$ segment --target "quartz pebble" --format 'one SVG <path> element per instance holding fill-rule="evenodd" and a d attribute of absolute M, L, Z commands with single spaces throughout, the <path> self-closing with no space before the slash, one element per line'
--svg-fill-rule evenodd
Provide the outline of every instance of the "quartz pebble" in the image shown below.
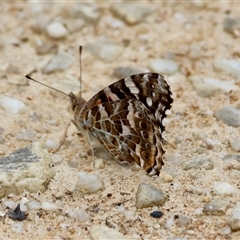
<path fill-rule="evenodd" d="M 89 219 L 89 215 L 85 210 L 84 208 L 77 208 L 79 207 L 75 208 L 77 209 L 71 210 L 66 211 L 66 214 L 70 217 L 76 219 L 80 221 L 85 221 Z"/>
<path fill-rule="evenodd" d="M 43 202 L 41 203 L 41 207 L 43 210 L 50 211 L 57 211 L 58 209 L 57 205 L 53 203 L 47 202 Z"/>
<path fill-rule="evenodd" d="M 214 112 L 214 116 L 219 120 L 225 123 L 226 125 L 235 127 L 239 127 L 240 125 L 240 109 L 230 106 L 226 106 L 219 109 Z"/>
<path fill-rule="evenodd" d="M 229 142 L 230 144 L 230 145 L 234 151 L 240 151 L 240 138 L 231 138 Z"/>
<path fill-rule="evenodd" d="M 104 189 L 104 185 L 103 180 L 99 177 L 95 175 L 86 173 L 82 171 L 78 173 L 78 180 L 75 186 L 75 189 L 78 190 L 82 191 L 84 193 L 93 193 L 98 191 Z"/>
<path fill-rule="evenodd" d="M 233 90 L 237 90 L 240 88 L 234 84 L 234 81 L 225 81 L 217 79 L 210 78 L 201 76 L 192 76 L 189 78 L 193 85 L 198 95 L 203 97 L 207 97 L 223 93 L 227 93 Z"/>
<path fill-rule="evenodd" d="M 49 74 L 58 71 L 63 71 L 70 67 L 73 62 L 74 62 L 75 58 L 69 53 L 61 51 L 60 51 L 55 55 L 54 55 L 50 61 L 42 68 L 42 72 L 46 74 Z"/>
<path fill-rule="evenodd" d="M 176 73 L 178 70 L 178 64 L 175 62 L 169 59 L 157 58 L 149 61 L 148 66 L 149 67 L 151 71 L 158 72 L 160 72 L 162 74 L 172 75 Z"/>
<path fill-rule="evenodd" d="M 240 203 L 237 203 L 236 207 L 233 209 L 228 219 L 227 218 L 227 223 L 228 223 L 232 230 L 237 231 L 239 231 L 240 229 Z"/>
<path fill-rule="evenodd" d="M 46 29 L 47 31 L 48 36 L 54 39 L 59 39 L 64 38 L 68 35 L 68 31 L 64 26 L 62 23 L 57 22 L 53 22 L 48 25 Z"/>
<path fill-rule="evenodd" d="M 114 14 L 119 17 L 125 22 L 130 25 L 134 25 L 136 24 L 144 21 L 146 17 L 152 13 L 154 9 L 149 7 L 149 5 L 145 4 L 140 4 L 136 2 L 124 2 L 122 3 L 118 2 L 120 3 L 115 3 L 112 5 L 112 9 L 111 9 Z"/>
<path fill-rule="evenodd" d="M 235 76 L 240 76 L 240 62 L 239 60 L 229 59 L 219 59 L 214 61 L 214 67 L 218 70 L 220 70 L 226 73 L 231 74 Z"/>
<path fill-rule="evenodd" d="M 16 114 L 20 112 L 19 111 L 25 108 L 26 106 L 24 103 L 16 99 L 2 95 L 0 95 L 0 106 L 7 112 L 12 114 Z"/>
<path fill-rule="evenodd" d="M 38 210 L 42 207 L 41 203 L 34 200 L 29 202 L 26 204 L 26 206 L 28 209 L 29 210 Z"/>
<path fill-rule="evenodd" d="M 112 228 L 107 227 L 102 225 L 95 225 L 97 226 L 93 226 L 90 231 L 90 235 L 93 240 L 104 240 L 111 239 L 119 239 L 125 240 L 123 239 L 128 239 L 128 238 L 116 230 Z"/>
<path fill-rule="evenodd" d="M 46 141 L 46 147 L 50 149 L 53 149 L 57 147 L 57 143 L 52 140 L 50 140 L 50 139 Z"/>
<path fill-rule="evenodd" d="M 136 208 L 138 209 L 161 205 L 165 202 L 166 198 L 165 194 L 159 189 L 156 188 L 149 184 L 145 183 L 141 183 L 140 185 L 139 183 L 138 189 L 136 195 Z"/>
<path fill-rule="evenodd" d="M 207 214 L 212 215 L 216 215 L 220 216 L 226 214 L 226 212 L 230 205 L 229 201 L 224 200 L 220 199 L 215 199 L 210 202 L 205 204 L 204 207 L 204 212 Z"/>
<path fill-rule="evenodd" d="M 200 169 L 203 168 L 207 170 L 212 170 L 214 167 L 214 162 L 208 158 L 203 158 L 195 157 L 187 161 L 182 163 L 182 166 L 184 170 L 196 169 Z"/>
<path fill-rule="evenodd" d="M 107 40 L 100 40 L 94 43 L 89 43 L 86 47 L 87 50 L 93 55 L 99 59 L 104 61 L 107 62 L 111 62 L 117 60 L 121 55 L 123 51 L 124 50 L 122 46 L 114 44 Z"/>
<path fill-rule="evenodd" d="M 213 186 L 213 190 L 215 194 L 220 195 L 232 195 L 236 192 L 236 188 L 228 183 L 226 182 L 218 182 Z"/>

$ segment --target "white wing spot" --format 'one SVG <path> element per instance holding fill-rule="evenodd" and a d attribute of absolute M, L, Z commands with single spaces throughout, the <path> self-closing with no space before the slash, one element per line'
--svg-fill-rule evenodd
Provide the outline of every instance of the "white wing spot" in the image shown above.
<path fill-rule="evenodd" d="M 125 81 L 125 85 L 130 89 L 131 93 L 135 94 L 139 94 L 140 90 L 139 92 L 139 87 L 138 89 L 133 81 Z"/>
<path fill-rule="evenodd" d="M 149 97 L 147 97 L 146 101 L 148 106 L 152 106 L 152 99 Z"/>

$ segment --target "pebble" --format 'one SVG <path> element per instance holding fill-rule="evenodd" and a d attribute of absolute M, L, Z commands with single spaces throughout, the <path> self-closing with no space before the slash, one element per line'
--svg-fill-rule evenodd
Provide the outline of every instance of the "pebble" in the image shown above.
<path fill-rule="evenodd" d="M 156 59 L 151 59 L 148 64 L 148 68 L 149 67 L 151 71 L 158 72 L 162 74 L 171 75 L 175 74 L 178 70 L 179 69 L 178 65 L 179 64 L 173 61 L 173 60 L 161 58 L 154 58 Z"/>
<path fill-rule="evenodd" d="M 228 223 L 232 230 L 237 231 L 239 231 L 240 229 L 240 203 L 237 203 L 236 207 L 233 209 L 228 219 L 227 218 L 227 223 Z"/>
<path fill-rule="evenodd" d="M 227 17 L 229 18 L 225 18 L 223 22 L 224 30 L 228 32 L 237 36 L 239 35 L 240 27 L 240 20 L 239 16 L 238 18 L 231 18 Z"/>
<path fill-rule="evenodd" d="M 234 81 L 225 81 L 217 79 L 210 78 L 201 76 L 191 76 L 189 78 L 193 85 L 198 95 L 204 97 L 208 97 L 223 93 L 228 93 L 233 90 L 237 90 L 240 88 L 234 84 Z"/>
<path fill-rule="evenodd" d="M 124 50 L 125 49 L 121 46 L 114 44 L 107 40 L 100 40 L 94 43 L 90 43 L 87 45 L 86 46 L 86 50 L 87 50 L 93 55 L 99 59 L 104 61 L 107 62 L 112 62 L 116 60 L 120 57 Z"/>
<path fill-rule="evenodd" d="M 140 185 L 139 183 L 138 189 L 136 195 L 136 204 L 135 204 L 137 209 L 145 208 L 149 207 L 162 205 L 165 202 L 166 198 L 165 194 L 159 189 L 149 184 L 145 183 L 141 183 Z"/>
<path fill-rule="evenodd" d="M 40 191 L 43 192 L 46 190 L 48 185 L 50 181 L 55 175 L 55 171 L 51 167 L 51 162 L 50 158 L 43 150 L 40 143 L 36 142 L 25 147 L 17 150 L 5 157 L 0 159 L 1 163 L 0 168 L 0 198 L 6 196 L 10 193 L 19 194 L 27 190 L 27 191 L 32 193 Z M 14 173 L 14 179 L 12 178 Z"/>
<path fill-rule="evenodd" d="M 215 199 L 210 202 L 205 204 L 204 207 L 204 213 L 208 214 L 209 215 L 216 215 L 218 216 L 225 215 L 227 210 L 230 206 L 230 205 L 229 201 L 220 199 Z"/>
<path fill-rule="evenodd" d="M 57 211 L 59 209 L 57 205 L 53 203 L 47 202 L 46 203 L 45 201 L 41 203 L 41 208 L 46 211 Z"/>
<path fill-rule="evenodd" d="M 240 138 L 239 138 L 233 137 L 235 138 L 231 138 L 229 141 L 230 145 L 234 151 L 235 151 L 239 152 L 240 150 Z"/>
<path fill-rule="evenodd" d="M 111 9 L 113 13 L 114 14 L 120 18 L 126 23 L 129 25 L 134 25 L 144 21 L 148 15 L 149 16 L 154 10 L 154 9 L 149 7 L 149 5 L 145 4 L 140 4 L 137 2 L 126 2 L 120 3 L 121 2 L 112 4 L 112 8 Z"/>
<path fill-rule="evenodd" d="M 66 22 L 66 26 L 70 33 L 73 33 L 78 32 L 84 27 L 85 23 L 82 19 L 74 19 L 74 21 L 70 21 L 70 20 Z"/>
<path fill-rule="evenodd" d="M 93 240 L 100 240 L 117 239 L 121 240 L 130 239 L 128 238 L 116 230 L 103 225 L 96 225 L 92 227 L 90 231 L 90 235 Z"/>
<path fill-rule="evenodd" d="M 128 77 L 135 74 L 141 73 L 144 72 L 140 70 L 135 68 L 127 67 L 116 67 L 118 68 L 114 68 L 113 71 L 112 75 L 118 79 L 122 79 L 123 78 Z"/>
<path fill-rule="evenodd" d="M 220 60 L 215 60 L 213 64 L 214 64 L 214 67 L 218 70 L 220 70 L 226 73 L 231 74 L 235 76 L 240 76 L 240 62 L 239 60 L 229 59 L 218 59 Z"/>
<path fill-rule="evenodd" d="M 86 173 L 82 171 L 78 173 L 78 180 L 75 186 L 75 189 L 78 190 L 79 190 L 84 193 L 93 193 L 98 191 L 104 189 L 104 184 L 103 180 L 99 177 L 95 175 Z"/>
<path fill-rule="evenodd" d="M 150 213 L 150 217 L 151 216 L 154 218 L 161 218 L 163 215 L 164 214 L 160 211 L 154 211 Z"/>
<path fill-rule="evenodd" d="M 232 194 L 236 193 L 236 188 L 228 183 L 226 182 L 217 182 L 213 187 L 213 192 L 218 195 L 234 195 Z"/>
<path fill-rule="evenodd" d="M 200 169 L 204 168 L 206 170 L 212 170 L 214 167 L 214 162 L 208 158 L 205 158 L 195 157 L 187 161 L 182 163 L 182 168 L 185 170 L 196 169 Z"/>
<path fill-rule="evenodd" d="M 100 17 L 100 13 L 98 7 L 95 5 L 88 5 L 82 4 L 80 5 L 75 7 L 73 12 L 72 15 L 77 18 L 81 18 L 85 20 L 88 23 L 94 24 L 98 23 Z"/>
<path fill-rule="evenodd" d="M 12 231 L 16 233 L 22 233 L 23 231 L 23 226 L 22 222 L 16 222 L 18 223 L 13 223 L 11 227 Z"/>
<path fill-rule="evenodd" d="M 55 43 L 47 42 L 41 42 L 38 44 L 37 45 L 35 49 L 37 53 L 37 54 L 42 55 L 51 53 L 56 51 L 57 49 L 57 45 Z"/>
<path fill-rule="evenodd" d="M 0 95 L 0 106 L 7 112 L 12 114 L 16 114 L 20 112 L 20 110 L 24 109 L 27 106 L 24 103 L 16 99 L 2 95 Z"/>
<path fill-rule="evenodd" d="M 13 209 L 16 205 L 16 203 L 14 201 L 10 200 L 4 200 L 3 199 L 2 204 L 8 208 Z"/>
<path fill-rule="evenodd" d="M 36 139 L 36 134 L 37 134 L 35 130 L 31 129 L 27 129 L 25 130 L 21 133 L 17 134 L 16 138 L 19 140 L 26 140 L 35 141 Z"/>
<path fill-rule="evenodd" d="M 227 235 L 229 235 L 231 232 L 231 228 L 229 226 L 225 226 L 227 227 L 224 227 L 219 230 L 219 234 L 224 235 L 226 236 L 225 238 L 224 239 L 230 238 L 229 236 L 228 238 Z"/>
<path fill-rule="evenodd" d="M 226 125 L 235 127 L 239 127 L 240 125 L 240 109 L 230 106 L 226 106 L 219 109 L 214 112 L 214 116 L 219 120 L 225 123 Z"/>
<path fill-rule="evenodd" d="M 49 74 L 58 71 L 63 71 L 70 67 L 75 60 L 75 58 L 70 54 L 66 52 L 60 51 L 55 55 L 54 55 L 50 61 L 42 68 L 42 72 L 46 74 Z"/>
<path fill-rule="evenodd" d="M 84 208 L 77 208 L 79 207 L 75 208 L 77 209 L 71 210 L 66 211 L 66 214 L 70 217 L 76 219 L 80 221 L 87 221 L 89 219 L 89 215 L 85 210 Z"/>
<path fill-rule="evenodd" d="M 189 238 L 188 239 L 180 236 L 175 236 L 177 237 L 171 237 L 165 239 L 167 240 L 188 240 Z"/>
<path fill-rule="evenodd" d="M 64 38 L 68 35 L 68 31 L 62 23 L 57 22 L 53 22 L 49 24 L 46 29 L 48 36 L 52 38 L 53 39 L 59 39 Z"/>
<path fill-rule="evenodd" d="M 187 216 L 183 215 L 178 215 L 178 218 L 176 220 L 176 226 L 183 228 L 189 223 L 191 219 Z"/>
<path fill-rule="evenodd" d="M 27 209 L 30 210 L 38 210 L 42 207 L 41 203 L 34 200 L 32 201 L 31 201 L 27 203 L 26 204 Z"/>
<path fill-rule="evenodd" d="M 51 149 L 57 148 L 58 144 L 52 140 L 48 139 L 45 144 L 46 146 L 46 148 Z"/>

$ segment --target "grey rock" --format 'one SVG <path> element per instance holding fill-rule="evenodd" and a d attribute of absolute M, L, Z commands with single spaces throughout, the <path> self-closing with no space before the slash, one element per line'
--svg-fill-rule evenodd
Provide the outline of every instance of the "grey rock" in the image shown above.
<path fill-rule="evenodd" d="M 236 188 L 232 185 L 226 182 L 216 182 L 213 187 L 213 190 L 214 194 L 219 195 L 234 195 L 235 192 L 236 194 Z"/>
<path fill-rule="evenodd" d="M 140 185 L 139 183 L 138 189 L 136 195 L 136 208 L 139 209 L 144 208 L 161 205 L 165 202 L 166 198 L 165 194 L 159 189 L 156 188 L 149 184 L 145 183 L 141 183 Z"/>
<path fill-rule="evenodd" d="M 222 158 L 223 161 L 231 161 L 235 160 L 239 162 L 240 162 L 240 155 L 234 154 L 226 154 L 228 155 L 224 155 Z"/>
<path fill-rule="evenodd" d="M 123 51 L 124 50 L 123 47 L 112 43 L 109 41 L 104 39 L 103 41 L 102 39 L 94 43 L 90 43 L 87 45 L 86 46 L 86 50 L 87 50 L 93 55 L 99 59 L 104 61 L 107 62 L 111 62 L 116 60 L 119 58 Z"/>
<path fill-rule="evenodd" d="M 58 71 L 63 71 L 67 69 L 74 61 L 75 60 L 73 56 L 70 54 L 66 52 L 59 51 L 42 69 L 42 71 L 43 73 L 48 74 Z"/>
<path fill-rule="evenodd" d="M 187 161 L 182 163 L 182 166 L 184 170 L 196 169 L 203 168 L 207 170 L 210 170 L 214 168 L 214 162 L 211 160 L 207 158 L 203 158 L 195 157 Z"/>
<path fill-rule="evenodd" d="M 16 99 L 8 97 L 4 95 L 0 95 L 0 106 L 7 112 L 12 114 L 16 114 L 20 111 L 26 107 L 26 105 L 22 102 Z"/>
<path fill-rule="evenodd" d="M 219 215 L 217 216 L 225 215 L 227 210 L 228 209 L 230 205 L 229 201 L 224 200 L 220 199 L 215 199 L 210 202 L 205 204 L 204 207 L 204 212 L 209 215 Z"/>
<path fill-rule="evenodd" d="M 237 231 L 239 231 L 240 229 L 240 203 L 237 203 L 236 207 L 233 209 L 228 219 L 227 218 L 227 223 L 228 223 L 232 230 Z"/>
<path fill-rule="evenodd" d="M 240 20 L 239 16 L 238 18 L 231 18 L 227 17 L 229 18 L 225 18 L 223 22 L 224 30 L 232 34 L 238 33 L 237 32 L 237 30 L 240 30 Z"/>
<path fill-rule="evenodd" d="M 124 78 L 135 74 L 141 73 L 144 72 L 140 70 L 135 68 L 127 67 L 116 67 L 118 68 L 114 68 L 113 72 L 113 76 L 117 78 L 118 79 Z"/>
<path fill-rule="evenodd" d="M 149 5 L 147 4 L 140 4 L 137 2 L 124 2 L 122 3 L 115 3 L 113 4 L 111 9 L 113 13 L 114 14 L 119 17 L 125 22 L 129 25 L 134 25 L 138 23 L 143 22 L 147 16 L 151 14 L 154 10 L 153 8 L 149 7 Z"/>
<path fill-rule="evenodd" d="M 229 141 L 230 145 L 234 151 L 240 151 L 240 138 L 239 138 L 233 137 L 235 138 L 231 138 Z"/>
<path fill-rule="evenodd" d="M 239 60 L 231 59 L 216 59 L 213 64 L 215 68 L 222 71 L 235 76 L 240 76 L 240 62 Z"/>
<path fill-rule="evenodd" d="M 46 190 L 51 178 L 53 178 L 55 174 L 54 170 L 50 166 L 51 160 L 41 147 L 40 143 L 34 143 L 22 149 L 18 149 L 8 156 L 0 159 L 0 198 L 1 198 L 11 193 L 18 194 L 22 193 L 25 189 L 30 192 L 34 193 L 39 191 L 43 192 Z"/>
<path fill-rule="evenodd" d="M 240 125 L 240 109 L 230 106 L 226 106 L 219 109 L 214 112 L 214 116 L 219 120 L 225 123 L 226 125 L 235 127 L 239 127 Z"/>

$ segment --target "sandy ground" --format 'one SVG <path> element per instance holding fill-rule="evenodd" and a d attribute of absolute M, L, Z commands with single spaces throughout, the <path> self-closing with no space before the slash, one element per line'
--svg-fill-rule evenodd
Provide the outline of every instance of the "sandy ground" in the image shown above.
<path fill-rule="evenodd" d="M 126 24 L 118 29 L 109 25 L 109 19 L 118 19 L 111 11 L 111 3 L 95 2 L 99 12 L 99 20 L 95 23 L 86 23 L 82 29 L 62 39 L 57 40 L 47 37 L 44 31 L 34 31 L 32 26 L 36 23 L 58 21 L 70 23 L 76 21 L 67 14 L 79 3 L 43 3 L 25 2 L 1 3 L 0 41 L 0 93 L 21 101 L 27 106 L 26 110 L 13 115 L 0 108 L 1 120 L 0 127 L 4 130 L 1 136 L 4 140 L 0 146 L 1 157 L 6 156 L 15 150 L 30 144 L 31 140 L 18 140 L 16 136 L 27 129 L 36 130 L 36 137 L 31 141 L 39 141 L 45 146 L 47 139 L 58 143 L 68 123 L 73 117 L 69 100 L 66 96 L 54 93 L 45 87 L 26 80 L 23 76 L 36 68 L 33 77 L 49 85 L 68 79 L 76 81 L 79 75 L 78 46 L 96 42 L 103 36 L 124 47 L 120 58 L 110 62 L 98 59 L 87 51 L 83 50 L 82 58 L 83 72 L 82 95 L 86 100 L 104 87 L 117 80 L 112 74 L 114 67 L 127 66 L 146 71 L 149 59 L 170 56 L 180 66 L 176 74 L 165 77 L 171 86 L 174 98 L 172 110 L 167 119 L 164 137 L 169 143 L 164 147 L 166 152 L 165 171 L 173 177 L 169 182 L 164 182 L 161 176 L 157 179 L 147 176 L 143 170 L 132 167 L 124 167 L 113 161 L 104 161 L 105 165 L 102 169 L 93 169 L 87 140 L 72 134 L 77 131 L 73 125 L 68 131 L 68 142 L 55 154 L 49 153 L 53 159 L 61 159 L 55 166 L 56 174 L 47 191 L 41 194 L 39 201 L 55 202 L 61 209 L 72 209 L 85 206 L 89 215 L 87 220 L 83 221 L 65 216 L 58 212 L 43 212 L 41 217 L 34 211 L 29 211 L 28 219 L 22 222 L 20 233 L 16 229 L 16 222 L 8 218 L 1 221 L 0 235 L 2 239 L 49 239 L 90 239 L 90 228 L 99 224 L 107 224 L 131 239 L 165 239 L 178 236 L 187 239 L 240 239 L 240 232 L 231 230 L 226 221 L 239 198 L 239 165 L 221 160 L 223 155 L 234 153 L 228 143 L 233 134 L 239 137 L 239 128 L 230 127 L 216 120 L 213 115 L 214 110 L 226 105 L 240 106 L 237 93 L 215 95 L 205 98 L 198 96 L 188 77 L 194 75 L 200 75 L 226 80 L 235 79 L 228 74 L 215 71 L 212 64 L 215 58 L 232 58 L 240 55 L 239 38 L 223 31 L 223 21 L 228 15 L 239 16 L 240 3 L 226 2 L 199 4 L 191 2 L 174 3 L 154 2 L 147 4 L 155 9 L 145 20 L 133 26 Z M 165 215 L 159 219 L 154 219 L 149 214 L 155 209 L 151 208 L 135 210 L 135 195 L 138 186 L 142 181 L 159 188 L 167 194 L 168 200 L 159 208 Z M 58 71 L 49 75 L 41 73 L 41 69 L 48 61 L 54 53 L 40 55 L 36 53 L 36 41 L 40 40 L 56 44 L 61 50 L 70 52 L 75 58 L 74 63 L 63 72 Z M 206 203 L 216 198 L 211 189 L 216 182 L 227 182 L 236 187 L 237 191 L 232 195 L 221 197 L 229 201 L 229 207 L 222 216 L 208 215 L 200 211 Z M 105 189 L 94 194 L 80 195 L 67 195 L 68 191 L 72 191 L 76 181 L 76 173 L 81 170 L 88 171 L 100 176 L 104 181 Z M 204 158 L 209 157 L 214 163 L 214 168 L 210 170 L 199 169 L 183 170 L 180 163 L 197 156 Z M 12 198 L 16 203 L 25 196 L 31 200 L 34 194 L 24 193 Z M 182 225 L 176 222 L 179 215 L 188 218 L 187 223 Z M 213 145 L 209 147 L 199 135 L 204 135 L 203 139 L 210 139 Z M 229 229 L 228 234 L 221 234 L 223 228 Z M 100 212 L 94 212 L 94 206 L 99 206 Z M 238 174 L 230 174 L 233 168 Z M 130 217 L 123 214 L 126 210 Z M 170 161 L 177 158 L 176 163 Z M 7 210 L 2 206 L 2 211 Z"/>

